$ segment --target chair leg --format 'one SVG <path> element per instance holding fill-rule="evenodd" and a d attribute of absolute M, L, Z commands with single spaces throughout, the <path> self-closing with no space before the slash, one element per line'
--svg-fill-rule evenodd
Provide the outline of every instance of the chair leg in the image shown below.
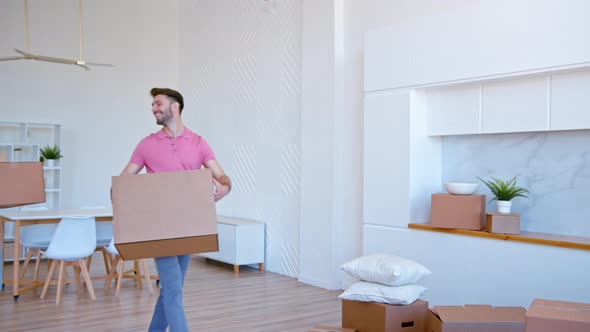
<path fill-rule="evenodd" d="M 80 276 L 81 270 L 80 272 L 80 267 L 76 265 L 71 266 L 73 267 L 75 278 L 76 283 L 77 291 L 78 296 L 80 296 L 82 289 L 81 285 Z"/>
<path fill-rule="evenodd" d="M 34 250 L 35 252 L 35 249 L 30 249 L 30 247 L 27 251 L 26 257 L 23 265 L 22 270 L 20 277 L 21 280 L 24 279 L 25 273 L 33 253 Z"/>
<path fill-rule="evenodd" d="M 60 261 L 60 265 L 58 279 L 57 290 L 56 305 L 58 305 L 60 304 L 62 288 L 62 285 L 65 272 L 65 261 Z"/>
<path fill-rule="evenodd" d="M 51 266 L 49 268 L 48 274 L 43 288 L 42 293 L 40 297 L 42 299 L 44 299 L 45 296 L 50 282 L 54 273 L 56 265 L 57 265 L 57 261 L 52 260 L 51 262 Z"/>
<path fill-rule="evenodd" d="M 41 259 L 41 251 L 39 250 L 37 250 L 37 258 L 35 263 L 34 276 L 34 280 L 38 280 L 39 276 L 39 270 Z"/>
<path fill-rule="evenodd" d="M 85 261 L 82 257 L 82 259 L 78 260 L 78 264 L 86 282 L 87 288 L 89 292 L 92 299 L 96 300 L 95 294 L 93 288 L 89 273 L 86 264 L 85 266 Z"/>
<path fill-rule="evenodd" d="M 134 267 L 135 279 L 138 284 L 138 287 L 141 288 L 143 287 L 142 282 L 141 268 L 140 267 L 139 260 L 134 260 Z"/>
<path fill-rule="evenodd" d="M 120 261 L 119 265 L 120 265 L 117 279 L 115 296 L 118 298 L 119 296 L 120 289 L 121 285 L 122 277 L 124 273 L 124 264 L 125 262 L 121 257 Z"/>
<path fill-rule="evenodd" d="M 89 270 L 91 266 L 92 258 L 92 253 L 91 255 L 87 257 L 86 261 L 86 265 L 88 269 Z"/>
<path fill-rule="evenodd" d="M 110 287 L 111 281 L 115 278 L 115 274 L 117 274 L 117 264 L 118 264 L 121 257 L 117 255 L 114 259 L 112 263 L 111 262 L 111 267 L 110 272 L 107 277 L 105 283 L 105 291 L 108 291 Z"/>
<path fill-rule="evenodd" d="M 144 274 L 145 280 L 148 286 L 149 293 L 152 294 L 153 294 L 153 289 L 149 273 L 145 259 L 141 259 L 140 262 L 139 262 Z"/>
<path fill-rule="evenodd" d="M 105 267 L 106 274 L 109 274 L 110 272 L 111 267 L 110 264 L 109 254 L 104 247 L 99 249 L 98 250 L 102 252 L 103 259 Z"/>

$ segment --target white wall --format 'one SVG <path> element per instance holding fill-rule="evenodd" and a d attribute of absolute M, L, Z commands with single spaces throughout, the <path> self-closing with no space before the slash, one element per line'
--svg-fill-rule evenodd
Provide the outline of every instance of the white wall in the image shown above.
<path fill-rule="evenodd" d="M 86 60 L 116 64 L 115 68 L 94 67 L 90 72 L 74 66 L 26 60 L 0 62 L 0 95 L 2 102 L 0 121 L 62 123 L 62 193 L 62 208 L 74 208 L 84 205 L 110 205 L 109 191 L 112 175 L 118 175 L 128 161 L 137 142 L 149 133 L 158 130 L 150 111 L 149 89 L 155 86 L 178 87 L 178 5 L 176 1 L 145 1 L 87 0 L 83 2 L 84 52 Z M 68 0 L 45 1 L 41 0 L 29 0 L 30 52 L 51 56 L 78 58 L 78 1 Z M 23 1 L 0 1 L 0 56 L 12 56 L 12 48 L 25 49 Z"/>
<path fill-rule="evenodd" d="M 184 93 L 187 109 L 182 113 L 187 126 L 205 137 L 214 149 L 217 159 L 233 181 L 232 193 L 217 204 L 218 214 L 260 221 L 266 223 L 266 270 L 294 277 L 299 276 L 300 262 L 299 254 L 300 136 L 301 61 L 301 2 L 297 0 L 273 1 L 245 1 L 237 2 L 208 0 L 197 1 L 180 1 L 179 22 L 180 57 L 179 68 L 180 89 Z"/>

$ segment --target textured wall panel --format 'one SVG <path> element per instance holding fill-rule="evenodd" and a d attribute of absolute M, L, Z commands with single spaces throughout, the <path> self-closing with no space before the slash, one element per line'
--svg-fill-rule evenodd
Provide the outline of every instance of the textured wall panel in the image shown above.
<path fill-rule="evenodd" d="M 266 269 L 293 277 L 299 274 L 300 113 L 301 75 L 301 25 L 302 5 L 300 0 L 244 0 L 222 1 L 211 0 L 193 1 L 180 1 L 179 40 L 179 70 L 180 88 L 184 95 L 188 111 L 183 116 L 186 124 L 208 140 L 221 164 L 233 180 L 234 186 L 231 194 L 217 204 L 218 214 L 258 220 L 266 223 Z"/>

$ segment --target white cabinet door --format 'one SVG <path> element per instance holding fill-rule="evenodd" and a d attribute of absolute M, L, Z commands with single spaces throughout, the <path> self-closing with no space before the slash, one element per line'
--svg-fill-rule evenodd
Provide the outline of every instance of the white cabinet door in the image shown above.
<path fill-rule="evenodd" d="M 408 93 L 384 93 L 365 95 L 364 136 L 364 178 L 363 221 L 367 223 L 406 227 L 409 220 L 409 167 L 410 123 L 409 119 L 410 97 Z"/>
<path fill-rule="evenodd" d="M 381 90 L 399 86 L 408 86 L 410 64 L 409 59 L 407 24 L 402 23 L 398 25 L 381 29 L 369 31 L 365 35 L 364 74 L 364 85 L 365 91 L 370 91 Z"/>
<path fill-rule="evenodd" d="M 584 71 L 580 72 L 568 73 L 551 76 L 551 99 L 550 130 L 556 130 L 586 129 L 590 128 L 590 71 Z"/>
<path fill-rule="evenodd" d="M 483 84 L 482 89 L 482 133 L 494 133 L 517 132 L 540 131 L 548 130 L 547 82 L 547 78 L 544 76 L 488 83 Z"/>
<path fill-rule="evenodd" d="M 519 1 L 500 0 L 496 1 L 471 1 L 448 10 L 442 10 L 428 1 L 407 1 L 408 18 L 393 26 L 370 31 L 365 34 L 366 43 L 365 52 L 365 91 L 371 91 L 420 85 L 447 83 L 462 80 L 480 79 L 492 76 L 512 76 L 520 72 L 546 69 L 551 67 L 572 66 L 590 62 L 590 43 L 586 42 L 586 31 L 590 31 L 590 21 L 586 18 L 590 9 L 590 0 L 571 0 L 566 4 L 553 0 L 523 0 Z"/>
<path fill-rule="evenodd" d="M 218 230 L 219 252 L 203 253 L 202 256 L 234 265 L 263 264 L 265 259 L 264 255 L 265 241 L 265 227 L 264 223 L 235 218 L 218 216 Z"/>
<path fill-rule="evenodd" d="M 470 85 L 464 85 L 426 89 L 425 95 L 427 106 L 427 131 L 429 135 L 475 134 L 480 132 L 480 84 L 472 84 Z"/>

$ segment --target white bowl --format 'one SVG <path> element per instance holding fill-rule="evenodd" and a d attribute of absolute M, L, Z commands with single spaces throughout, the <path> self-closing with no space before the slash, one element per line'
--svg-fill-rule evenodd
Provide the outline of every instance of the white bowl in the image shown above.
<path fill-rule="evenodd" d="M 479 183 L 465 183 L 456 182 L 452 183 L 445 183 L 444 186 L 445 189 L 448 193 L 458 195 L 470 195 L 474 193 L 475 193 L 479 186 Z"/>

